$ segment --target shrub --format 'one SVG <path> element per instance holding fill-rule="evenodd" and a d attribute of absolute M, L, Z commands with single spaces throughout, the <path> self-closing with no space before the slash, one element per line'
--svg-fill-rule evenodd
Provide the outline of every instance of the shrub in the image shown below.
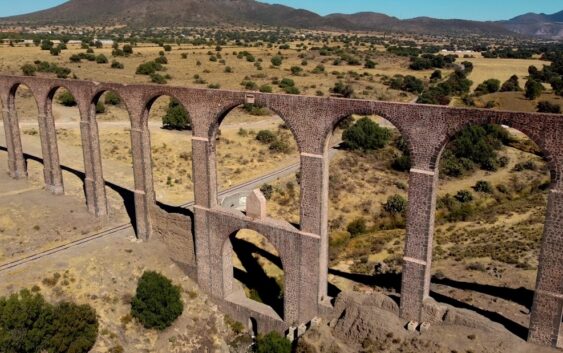
<path fill-rule="evenodd" d="M 537 105 L 537 111 L 543 113 L 549 113 L 560 114 L 561 112 L 561 106 L 553 103 L 551 103 L 548 101 L 540 101 Z"/>
<path fill-rule="evenodd" d="M 372 60 L 368 59 L 367 59 L 364 65 L 365 68 L 372 69 L 376 67 L 377 65 L 377 63 Z"/>
<path fill-rule="evenodd" d="M 266 200 L 270 200 L 273 194 L 273 192 L 274 190 L 272 185 L 268 184 L 265 184 L 260 187 L 260 190 L 263 194 L 266 199 Z"/>
<path fill-rule="evenodd" d="M 276 136 L 272 131 L 268 130 L 261 130 L 257 133 L 256 138 L 256 140 L 260 142 L 265 144 L 269 144 L 275 141 L 276 140 Z"/>
<path fill-rule="evenodd" d="M 79 306 L 68 302 L 62 302 L 56 306 L 47 303 L 40 293 L 33 294 L 26 289 L 7 298 L 0 298 L 0 352 L 32 353 L 40 352 L 67 353 L 65 352 L 82 353 L 89 352 L 95 343 L 98 332 L 98 324 L 95 311 L 88 305 Z"/>
<path fill-rule="evenodd" d="M 167 82 L 166 78 L 163 76 L 157 73 L 150 74 L 151 82 L 158 84 L 166 84 Z"/>
<path fill-rule="evenodd" d="M 163 47 L 166 52 L 170 52 L 172 49 L 171 45 L 164 45 Z"/>
<path fill-rule="evenodd" d="M 537 98 L 541 95 L 544 90 L 544 88 L 541 82 L 535 80 L 530 78 L 527 82 L 525 86 L 525 95 L 527 99 L 533 100 Z"/>
<path fill-rule="evenodd" d="M 104 103 L 102 101 L 98 101 L 98 103 L 96 105 L 96 112 L 97 114 L 101 114 L 105 113 L 106 109 Z"/>
<path fill-rule="evenodd" d="M 440 70 L 436 70 L 431 74 L 430 79 L 430 80 L 435 81 L 441 80 L 442 78 L 442 71 Z"/>
<path fill-rule="evenodd" d="M 123 51 L 125 55 L 129 55 L 133 54 L 133 47 L 131 45 L 127 44 L 123 46 Z"/>
<path fill-rule="evenodd" d="M 167 57 L 162 55 L 158 57 L 154 60 L 155 63 L 160 64 L 168 64 L 168 59 L 166 58 Z"/>
<path fill-rule="evenodd" d="M 406 212 L 407 206 L 407 201 L 403 196 L 396 194 L 394 195 L 389 197 L 387 201 L 383 206 L 383 209 L 388 213 L 392 215 L 400 214 L 404 214 Z"/>
<path fill-rule="evenodd" d="M 334 93 L 342 96 L 346 98 L 348 98 L 352 97 L 354 93 L 354 89 L 349 85 L 342 83 L 344 82 L 339 81 L 335 83 L 335 86 L 330 91 Z"/>
<path fill-rule="evenodd" d="M 353 238 L 354 237 L 361 234 L 365 233 L 367 231 L 367 227 L 366 222 L 364 218 L 360 217 L 361 218 L 357 218 L 348 224 L 347 229 L 347 230 Z"/>
<path fill-rule="evenodd" d="M 263 93 L 272 93 L 273 91 L 273 90 L 272 86 L 265 84 L 261 86 L 260 85 L 259 91 Z"/>
<path fill-rule="evenodd" d="M 364 117 L 356 122 L 350 127 L 343 132 L 343 140 L 346 147 L 353 150 L 375 150 L 383 148 L 388 142 L 391 136 L 390 130 L 379 126 L 379 125 L 368 118 Z"/>
<path fill-rule="evenodd" d="M 124 65 L 121 63 L 115 60 L 113 60 L 111 64 L 111 68 L 114 69 L 124 69 Z"/>
<path fill-rule="evenodd" d="M 256 344 L 256 353 L 291 353 L 291 342 L 286 338 L 282 336 L 276 332 L 272 332 L 262 336 L 262 335 L 258 336 Z"/>
<path fill-rule="evenodd" d="M 476 192 L 492 194 L 493 192 L 493 188 L 491 184 L 487 181 L 481 180 L 477 182 L 473 188 Z"/>
<path fill-rule="evenodd" d="M 85 353 L 90 351 L 96 341 L 98 330 L 98 325 L 96 313 L 89 305 L 76 305 L 72 303 L 62 302 L 55 307 L 53 315 L 53 322 L 54 334 L 51 338 L 49 344 L 53 352 L 64 353 L 70 352 Z"/>
<path fill-rule="evenodd" d="M 160 71 L 163 69 L 162 65 L 153 61 L 143 63 L 138 66 L 136 72 L 136 74 L 146 75 L 150 75 L 156 72 L 156 71 Z"/>
<path fill-rule="evenodd" d="M 162 120 L 164 129 L 186 130 L 191 128 L 191 119 L 188 112 L 186 110 L 177 100 L 173 99 L 170 102 L 166 113 Z"/>
<path fill-rule="evenodd" d="M 303 71 L 303 68 L 299 66 L 292 66 L 290 70 L 291 70 L 292 75 L 296 76 L 300 75 Z"/>
<path fill-rule="evenodd" d="M 274 153 L 283 153 L 287 154 L 291 152 L 291 147 L 287 140 L 283 139 L 276 139 L 269 145 L 269 150 Z"/>
<path fill-rule="evenodd" d="M 473 196 L 471 192 L 467 190 L 461 190 L 455 195 L 455 199 L 461 203 L 468 203 L 472 201 L 473 201 Z"/>
<path fill-rule="evenodd" d="M 21 68 L 23 75 L 28 76 L 34 76 L 37 70 L 36 66 L 28 63 L 29 64 L 24 64 Z"/>
<path fill-rule="evenodd" d="M 496 79 L 489 79 L 478 85 L 476 89 L 475 88 L 475 93 L 478 95 L 483 95 L 498 92 L 500 89 L 500 81 Z"/>
<path fill-rule="evenodd" d="M 283 58 L 281 56 L 275 55 L 277 56 L 272 57 L 271 62 L 273 66 L 278 66 L 282 65 L 283 61 Z"/>
<path fill-rule="evenodd" d="M 410 170 L 411 168 L 411 160 L 409 155 L 405 154 L 404 154 L 399 157 L 395 158 L 392 163 L 391 166 L 394 170 L 401 172 L 405 172 Z"/>
<path fill-rule="evenodd" d="M 119 96 L 119 95 L 112 91 L 108 91 L 105 96 L 104 103 L 107 104 L 113 105 L 115 106 L 120 104 L 121 103 L 121 99 Z"/>
<path fill-rule="evenodd" d="M 170 280 L 157 272 L 149 271 L 145 271 L 139 280 L 135 296 L 132 298 L 131 307 L 131 314 L 142 323 L 145 328 L 155 328 L 159 330 L 163 330 L 170 326 L 183 312 L 183 303 L 181 297 L 181 288 L 172 284 Z"/>
<path fill-rule="evenodd" d="M 106 56 L 102 54 L 98 54 L 100 55 L 96 56 L 96 60 L 95 60 L 97 64 L 104 64 L 108 63 L 108 60 Z"/>
<path fill-rule="evenodd" d="M 73 95 L 69 92 L 65 90 L 58 98 L 59 103 L 64 106 L 68 107 L 72 107 L 77 105 L 77 103 Z"/>
<path fill-rule="evenodd" d="M 270 111 L 266 108 L 259 105 L 246 103 L 243 105 L 243 109 L 251 115 L 256 116 L 265 116 L 270 115 Z"/>
<path fill-rule="evenodd" d="M 508 80 L 503 83 L 500 89 L 501 92 L 515 92 L 520 91 L 522 90 L 519 84 L 519 80 L 517 75 L 512 75 Z"/>
<path fill-rule="evenodd" d="M 60 54 L 61 50 L 59 47 L 51 47 L 50 50 L 50 54 L 54 56 L 58 56 Z"/>
<path fill-rule="evenodd" d="M 74 54 L 70 56 L 69 60 L 73 63 L 77 63 L 81 62 L 81 56 L 77 54 Z"/>

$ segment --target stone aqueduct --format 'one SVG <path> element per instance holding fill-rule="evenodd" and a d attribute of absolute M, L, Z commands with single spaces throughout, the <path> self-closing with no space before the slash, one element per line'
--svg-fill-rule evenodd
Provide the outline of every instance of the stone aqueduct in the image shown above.
<path fill-rule="evenodd" d="M 97 216 L 105 216 L 108 211 L 95 110 L 96 101 L 104 92 L 113 91 L 122 98 L 130 116 L 134 182 L 134 198 L 137 235 L 144 240 L 149 240 L 156 229 L 174 228 L 187 244 L 185 258 L 194 267 L 199 285 L 215 299 L 225 311 L 240 321 L 256 318 L 262 330 L 283 330 L 292 325 L 306 322 L 332 308 L 327 293 L 328 255 L 328 139 L 339 120 L 351 114 L 379 115 L 391 122 L 407 141 L 412 159 L 412 167 L 409 178 L 407 224 L 400 304 L 400 316 L 407 320 L 424 321 L 424 301 L 429 295 L 431 261 L 438 173 L 437 167 L 443 148 L 454 134 L 468 124 L 496 123 L 511 126 L 525 133 L 543 149 L 550 167 L 552 181 L 550 190 L 528 341 L 545 345 L 556 345 L 563 312 L 563 183 L 561 177 L 563 166 L 563 116 L 430 106 L 374 101 L 255 93 L 185 88 L 153 85 L 128 85 L 30 77 L 0 76 L 0 94 L 9 160 L 9 174 L 15 178 L 25 178 L 27 174 L 15 105 L 15 91 L 22 84 L 30 88 L 37 102 L 46 188 L 56 195 L 64 192 L 53 114 L 51 108 L 55 91 L 63 86 L 76 97 L 81 118 L 80 125 L 85 167 L 85 192 L 89 211 Z M 240 212 L 218 206 L 215 142 L 221 120 L 234 108 L 245 103 L 249 98 L 275 112 L 284 120 L 296 139 L 300 151 L 301 177 L 300 225 L 296 227 L 288 223 L 269 219 L 253 219 Z M 194 215 L 184 222 L 170 216 L 156 206 L 152 177 L 150 133 L 148 127 L 148 113 L 155 100 L 164 95 L 175 97 L 189 112 L 193 121 L 193 176 L 195 196 Z M 250 305 L 233 298 L 233 276 L 229 236 L 240 229 L 251 229 L 263 234 L 278 250 L 285 273 L 284 318 L 274 316 L 259 305 Z"/>

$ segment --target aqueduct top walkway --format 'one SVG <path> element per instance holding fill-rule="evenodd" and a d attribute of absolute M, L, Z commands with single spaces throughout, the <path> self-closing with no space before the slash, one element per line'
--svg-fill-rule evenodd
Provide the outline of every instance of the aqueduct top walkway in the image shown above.
<path fill-rule="evenodd" d="M 31 77 L 0 76 L 0 93 L 9 159 L 9 172 L 12 177 L 21 178 L 27 175 L 15 105 L 15 93 L 20 84 L 29 87 L 37 103 L 39 111 L 39 126 L 44 162 L 46 188 L 58 195 L 64 191 L 58 154 L 55 124 L 51 108 L 56 89 L 64 87 L 76 98 L 81 117 L 80 123 L 86 179 L 85 184 L 87 204 L 90 211 L 100 217 L 108 214 L 101 160 L 95 105 L 103 92 L 112 91 L 120 96 L 130 116 L 133 165 L 135 184 L 134 194 L 137 232 L 140 238 L 147 240 L 163 220 L 155 215 L 148 113 L 155 100 L 164 95 L 176 98 L 190 114 L 193 122 L 193 175 L 195 195 L 193 260 L 200 286 L 226 305 L 236 318 L 255 317 L 267 328 L 282 329 L 293 324 L 308 321 L 329 305 L 327 295 L 328 239 L 328 138 L 340 120 L 352 114 L 380 115 L 397 127 L 406 141 L 412 158 L 408 194 L 407 231 L 401 289 L 401 317 L 421 321 L 424 300 L 429 294 L 431 259 L 439 160 L 444 147 L 453 135 L 469 124 L 504 124 L 522 131 L 543 149 L 550 168 L 552 181 L 549 194 L 538 276 L 528 340 L 541 344 L 556 345 L 563 307 L 563 186 L 561 178 L 563 166 L 563 115 L 524 113 L 383 102 L 376 101 L 269 94 L 150 85 L 128 85 Z M 234 108 L 247 102 L 254 102 L 275 112 L 284 120 L 296 139 L 301 157 L 301 210 L 299 227 L 265 218 L 254 218 L 222 208 L 217 204 L 217 184 L 215 146 L 218 129 L 223 118 Z M 232 299 L 233 281 L 228 236 L 243 228 L 255 230 L 264 235 L 278 249 L 285 272 L 284 318 L 272 318 L 257 308 L 247 307 Z M 185 242 L 193 241 L 186 235 Z"/>

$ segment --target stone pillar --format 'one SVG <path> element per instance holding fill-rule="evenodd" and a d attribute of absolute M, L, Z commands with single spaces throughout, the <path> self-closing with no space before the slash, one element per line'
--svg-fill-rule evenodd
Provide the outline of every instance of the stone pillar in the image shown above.
<path fill-rule="evenodd" d="M 401 318 L 421 322 L 422 311 L 424 299 L 428 297 L 430 286 L 430 274 L 432 255 L 432 244 L 434 225 L 437 183 L 438 179 L 436 172 L 414 168 L 410 171 L 408 196 L 407 229 L 402 275 L 400 310 Z"/>
<path fill-rule="evenodd" d="M 328 202 L 329 166 L 330 162 L 327 151 L 323 155 L 319 155 L 306 153 L 301 153 L 301 231 L 315 235 L 320 237 L 319 256 L 319 268 L 318 301 L 320 303 L 326 301 L 328 288 L 328 245 L 329 241 L 328 232 Z"/>
<path fill-rule="evenodd" d="M 150 133 L 146 122 L 144 127 L 133 127 L 131 130 L 131 141 L 134 177 L 135 187 L 134 194 L 137 238 L 148 241 L 152 233 L 151 208 L 155 203 L 155 199 L 152 175 L 152 163 L 151 156 Z"/>
<path fill-rule="evenodd" d="M 563 190 L 552 190 L 549 195 L 539 263 L 535 295 L 531 315 L 528 340 L 536 344 L 556 346 L 562 319 L 563 307 L 563 196 Z"/>
<path fill-rule="evenodd" d="M 50 109 L 46 109 L 46 113 L 39 113 L 38 118 L 41 141 L 44 166 L 44 174 L 46 186 L 53 194 L 58 195 L 64 194 L 63 178 L 60 163 L 54 118 Z"/>
<path fill-rule="evenodd" d="M 28 175 L 27 170 L 27 165 L 24 157 L 18 120 L 15 105 L 12 97 L 8 109 L 3 110 L 4 125 L 6 136 L 5 135 L 8 151 L 8 155 L 9 173 L 12 178 L 19 179 L 27 178 Z"/>
<path fill-rule="evenodd" d="M 80 127 L 84 162 L 85 176 L 85 188 L 86 200 L 89 212 L 99 217 L 108 215 L 108 206 L 104 180 L 103 175 L 102 163 L 98 129 L 98 125 L 95 116 L 95 106 L 85 116 L 81 111 L 81 118 Z"/>
<path fill-rule="evenodd" d="M 192 169 L 195 203 L 194 210 L 195 226 L 194 224 L 195 234 L 198 283 L 205 292 L 211 293 L 212 287 L 210 250 L 209 247 L 211 242 L 209 224 L 207 217 L 207 210 L 213 208 L 217 205 L 216 157 L 214 148 L 207 137 L 192 136 L 192 152 L 193 158 Z"/>

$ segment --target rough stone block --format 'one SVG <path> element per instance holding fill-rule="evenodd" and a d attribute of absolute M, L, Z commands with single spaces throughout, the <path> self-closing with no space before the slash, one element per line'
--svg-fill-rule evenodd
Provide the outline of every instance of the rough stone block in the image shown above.
<path fill-rule="evenodd" d="M 407 325 L 407 330 L 413 332 L 415 332 L 418 326 L 418 322 L 416 321 L 409 321 Z"/>
<path fill-rule="evenodd" d="M 293 342 L 297 337 L 296 336 L 296 332 L 297 328 L 292 326 L 291 325 L 288 329 L 287 334 L 286 332 L 286 337 L 289 341 Z"/>
<path fill-rule="evenodd" d="M 430 324 L 429 322 L 424 322 L 420 325 L 419 330 L 421 333 L 425 332 L 429 330 L 431 325 Z"/>
<path fill-rule="evenodd" d="M 262 193 L 259 189 L 256 189 L 251 192 L 247 198 L 246 203 L 246 216 L 256 219 L 262 219 L 266 218 L 266 209 L 267 211 L 266 205 L 267 201 Z"/>
<path fill-rule="evenodd" d="M 300 337 L 304 335 L 307 330 L 307 326 L 304 324 L 300 324 L 297 328 L 297 337 Z"/>
<path fill-rule="evenodd" d="M 316 317 L 311 320 L 311 327 L 314 328 L 318 327 L 321 325 L 322 319 L 320 317 Z"/>

